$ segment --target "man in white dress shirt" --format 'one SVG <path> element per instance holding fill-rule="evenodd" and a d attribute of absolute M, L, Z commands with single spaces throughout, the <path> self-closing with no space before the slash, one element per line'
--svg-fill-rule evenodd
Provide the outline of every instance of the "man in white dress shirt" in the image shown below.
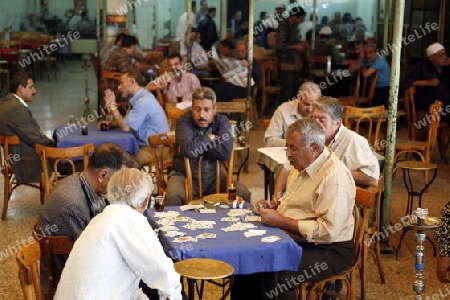
<path fill-rule="evenodd" d="M 380 175 L 380 169 L 378 161 L 371 148 L 367 140 L 362 136 L 348 129 L 342 124 L 343 118 L 343 108 L 338 99 L 330 97 L 323 97 L 316 101 L 313 117 L 318 124 L 324 129 L 326 136 L 326 146 L 335 153 L 349 169 L 357 185 L 364 186 L 376 186 L 378 180 Z M 278 176 L 275 184 L 274 197 L 277 198 L 286 190 L 286 182 L 292 168 L 289 164 L 285 164 Z"/>
<path fill-rule="evenodd" d="M 276 110 L 271 118 L 270 123 L 265 133 L 264 140 L 266 147 L 286 147 L 286 134 L 288 126 L 297 120 L 310 117 L 314 109 L 315 101 L 321 97 L 321 91 L 318 85 L 312 82 L 306 82 L 301 85 L 297 96 L 294 100 L 282 103 Z"/>
<path fill-rule="evenodd" d="M 143 213 L 147 207 L 153 188 L 152 180 L 149 174 L 133 168 L 119 171 L 111 176 L 107 190 L 108 198 L 111 203 L 102 213 L 92 219 L 89 224 L 76 241 L 64 268 L 54 299 L 62 299 L 66 300 L 75 299 L 91 300 L 104 299 L 148 299 L 138 287 L 140 279 L 151 288 L 158 290 L 159 299 L 182 300 L 181 291 L 180 276 L 176 273 L 172 261 L 165 254 L 162 246 Z"/>

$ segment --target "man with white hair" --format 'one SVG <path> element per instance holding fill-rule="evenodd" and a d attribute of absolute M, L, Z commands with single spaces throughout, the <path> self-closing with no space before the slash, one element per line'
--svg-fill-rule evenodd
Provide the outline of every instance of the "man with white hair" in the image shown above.
<path fill-rule="evenodd" d="M 350 171 L 357 186 L 376 186 L 378 180 L 380 175 L 380 169 L 378 161 L 376 157 L 373 153 L 367 140 L 362 136 L 347 128 L 342 124 L 343 118 L 343 108 L 338 99 L 330 97 L 322 97 L 315 102 L 315 108 L 313 114 L 314 120 L 321 126 L 325 133 L 327 147 L 334 152 Z M 274 189 L 274 198 L 276 199 L 283 195 L 286 190 L 286 183 L 292 168 L 288 161 L 284 166 L 280 172 L 276 181 Z"/>
<path fill-rule="evenodd" d="M 417 91 L 415 98 L 416 116 L 418 121 L 419 120 L 423 119 L 429 110 L 429 106 L 437 99 L 443 103 L 444 112 L 446 106 L 450 104 L 450 58 L 446 57 L 446 52 L 444 46 L 438 43 L 433 43 L 427 47 L 426 52 L 428 59 L 416 65 L 407 75 L 405 87 L 415 86 Z M 428 126 L 422 126 L 417 131 L 417 136 L 418 140 L 425 140 L 427 136 Z M 450 114 L 442 114 L 441 121 L 446 122 L 450 124 Z"/>
<path fill-rule="evenodd" d="M 265 133 L 264 140 L 266 147 L 286 147 L 286 134 L 288 126 L 296 121 L 297 119 L 310 118 L 313 111 L 315 101 L 321 97 L 321 91 L 318 85 L 313 82 L 304 82 L 300 88 L 297 96 L 294 100 L 282 103 L 276 110 L 271 118 L 270 123 Z"/>
<path fill-rule="evenodd" d="M 152 179 L 148 173 L 134 169 L 127 169 L 116 172 L 111 176 L 107 189 L 107 197 L 111 204 L 105 208 L 103 212 L 91 220 L 89 224 L 75 243 L 63 272 L 54 299 L 145 299 L 145 294 L 138 288 L 140 279 L 152 289 L 157 289 L 161 299 L 182 300 L 181 291 L 180 277 L 176 272 L 172 262 L 165 254 L 162 246 L 143 213 L 147 207 L 153 188 Z"/>

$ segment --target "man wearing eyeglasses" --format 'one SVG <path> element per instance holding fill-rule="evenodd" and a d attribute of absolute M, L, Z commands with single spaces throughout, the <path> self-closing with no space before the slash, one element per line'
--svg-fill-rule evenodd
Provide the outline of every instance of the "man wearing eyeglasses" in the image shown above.
<path fill-rule="evenodd" d="M 446 52 L 444 46 L 438 43 L 434 43 L 427 47 L 426 52 L 428 59 L 416 65 L 407 75 L 406 83 L 405 87 L 408 88 L 412 86 L 416 87 L 415 103 L 417 120 L 421 120 L 429 113 L 429 107 L 436 99 L 441 101 L 443 105 L 441 118 L 441 122 L 445 122 L 450 123 L 450 96 L 450 58 L 446 57 Z M 426 126 L 421 126 L 417 131 L 417 140 L 426 140 L 428 131 L 428 121 Z"/>
<path fill-rule="evenodd" d="M 286 147 L 286 134 L 288 126 L 296 121 L 296 120 L 310 117 L 314 109 L 314 102 L 321 97 L 321 91 L 318 85 L 312 82 L 304 82 L 300 88 L 297 97 L 290 101 L 282 103 L 277 109 L 271 119 L 268 127 L 265 133 L 264 140 L 266 147 Z"/>

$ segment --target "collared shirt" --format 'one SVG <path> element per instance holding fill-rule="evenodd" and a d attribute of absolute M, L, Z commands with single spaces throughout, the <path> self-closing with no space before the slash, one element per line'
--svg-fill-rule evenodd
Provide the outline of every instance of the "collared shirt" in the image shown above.
<path fill-rule="evenodd" d="M 304 241 L 317 244 L 327 244 L 352 240 L 354 225 L 354 219 L 352 215 L 356 192 L 355 183 L 350 172 L 337 156 L 326 148 L 323 151 L 314 162 L 305 169 L 301 171 L 295 169 L 290 173 L 287 183 L 287 189 L 285 195 L 280 198 L 281 203 L 277 210 L 282 215 L 293 219 L 298 220 L 298 234 L 292 235 L 297 242 Z"/>
<path fill-rule="evenodd" d="M 157 290 L 161 299 L 182 300 L 181 291 L 180 276 L 176 272 L 172 262 L 165 254 L 162 246 L 145 217 L 127 205 L 112 204 L 90 222 L 75 244 L 64 268 L 54 299 L 145 299 L 138 286 L 141 279 L 149 286 Z M 97 284 L 100 279 L 103 284 Z"/>
<path fill-rule="evenodd" d="M 161 106 L 156 99 L 150 92 L 143 88 L 139 92 L 134 95 L 130 100 L 131 109 L 125 119 L 125 123 L 131 128 L 131 130 L 138 140 L 140 146 L 149 146 L 148 136 L 158 134 L 169 130 L 167 118 Z"/>
<path fill-rule="evenodd" d="M 450 66 L 444 66 L 441 71 L 441 73 L 439 73 L 436 67 L 428 60 L 417 64 L 407 75 L 405 87 L 407 88 L 412 86 L 415 81 L 420 80 L 427 80 L 435 78 L 439 79 L 439 85 L 435 86 L 420 86 L 416 87 L 417 92 L 414 98 L 417 110 L 423 110 L 427 112 L 429 111 L 429 107 L 437 98 L 443 103 L 444 107 L 450 103 Z"/>
<path fill-rule="evenodd" d="M 378 180 L 380 175 L 379 163 L 368 142 L 364 137 L 351 130 L 350 130 L 343 125 L 341 125 L 333 140 L 330 142 L 328 146 L 350 171 L 359 171 L 372 178 Z M 290 164 L 286 163 L 284 167 L 288 170 L 293 169 Z"/>
<path fill-rule="evenodd" d="M 279 60 L 281 64 L 281 69 L 292 70 L 299 70 L 302 68 L 302 64 L 300 52 L 296 50 L 292 49 L 288 49 L 287 46 L 292 45 L 298 45 L 300 41 L 299 37 L 299 33 L 298 26 L 290 22 L 288 18 L 280 22 L 277 31 L 276 40 L 277 38 L 276 48 L 279 53 Z"/>
<path fill-rule="evenodd" d="M 135 67 L 131 62 L 132 57 L 123 49 L 122 48 L 118 48 L 111 52 L 109 57 L 106 61 L 104 66 L 104 70 L 111 72 L 114 72 L 125 73 L 133 69 L 135 69 Z"/>
<path fill-rule="evenodd" d="M 167 102 L 177 102 L 177 97 L 181 96 L 183 97 L 182 101 L 189 101 L 192 99 L 192 95 L 194 91 L 201 87 L 199 79 L 195 75 L 191 73 L 183 72 L 180 79 L 176 81 L 176 79 L 172 80 L 168 91 L 165 87 L 162 92 L 166 95 Z"/>
<path fill-rule="evenodd" d="M 302 115 L 298 111 L 299 100 L 297 99 L 291 101 L 285 102 L 278 107 L 271 118 L 270 123 L 265 133 L 264 137 L 265 147 L 286 147 L 286 135 L 288 126 L 293 123 L 298 119 L 302 119 Z"/>
<path fill-rule="evenodd" d="M 361 67 L 367 67 L 371 69 L 375 69 L 380 71 L 379 72 L 378 78 L 376 84 L 376 88 L 379 88 L 386 87 L 390 86 L 390 77 L 391 71 L 389 66 L 386 60 L 378 55 L 376 55 L 376 60 L 371 64 L 369 63 L 364 59 L 360 64 Z"/>
<path fill-rule="evenodd" d="M 28 104 L 21 98 L 15 94 L 12 94 L 26 107 L 28 107 Z"/>

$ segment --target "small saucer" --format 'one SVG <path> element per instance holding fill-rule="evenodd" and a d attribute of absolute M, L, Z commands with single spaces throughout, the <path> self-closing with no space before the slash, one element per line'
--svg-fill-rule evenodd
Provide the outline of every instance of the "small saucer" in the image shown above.
<path fill-rule="evenodd" d="M 414 222 L 408 223 L 408 226 L 414 229 L 423 230 L 431 229 L 435 229 L 441 226 L 442 224 L 442 220 L 438 218 L 434 217 L 426 217 L 425 220 L 424 225 L 418 225 L 417 222 Z"/>

